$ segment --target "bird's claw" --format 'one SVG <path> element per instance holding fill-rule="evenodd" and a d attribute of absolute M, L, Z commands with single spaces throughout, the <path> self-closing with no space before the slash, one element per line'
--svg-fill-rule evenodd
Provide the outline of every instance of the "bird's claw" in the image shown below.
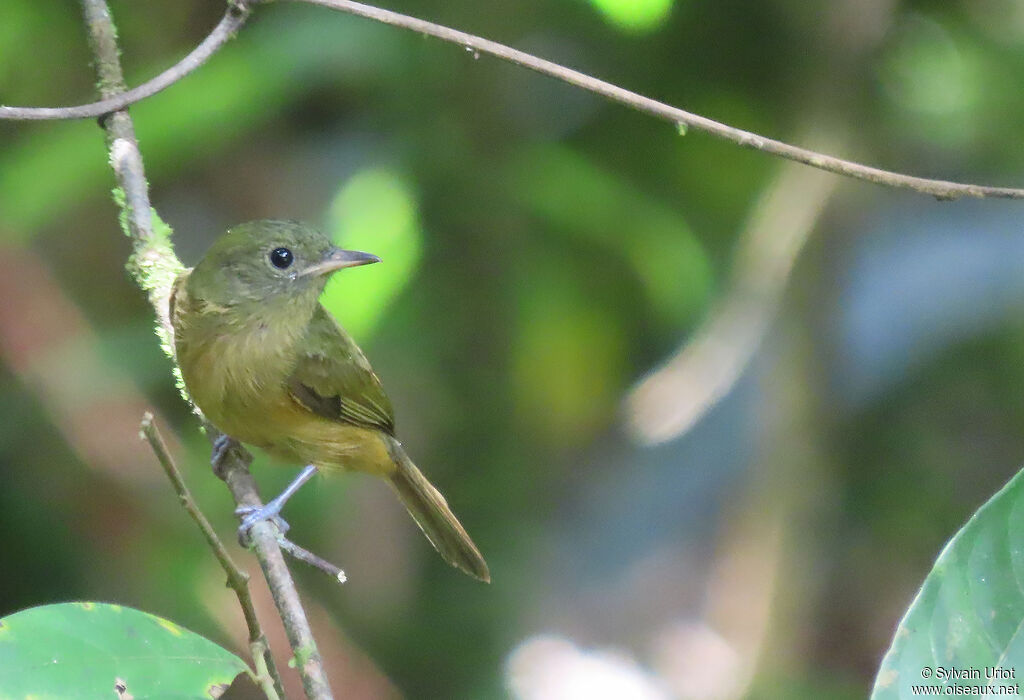
<path fill-rule="evenodd" d="M 211 455 L 211 465 L 215 473 L 219 473 L 223 461 L 233 445 L 233 440 L 227 435 L 223 434 L 216 438 L 213 443 Z"/>
<path fill-rule="evenodd" d="M 258 523 L 264 521 L 269 521 L 275 525 L 282 536 L 290 529 L 290 525 L 279 515 L 284 503 L 279 503 L 275 500 L 262 506 L 240 506 L 235 511 L 235 515 L 244 517 L 238 529 L 239 542 L 246 547 L 250 539 L 251 528 Z"/>

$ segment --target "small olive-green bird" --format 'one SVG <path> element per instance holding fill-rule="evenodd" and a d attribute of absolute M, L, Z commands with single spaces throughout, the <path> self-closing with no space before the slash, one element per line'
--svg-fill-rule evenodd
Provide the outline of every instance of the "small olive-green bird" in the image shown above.
<path fill-rule="evenodd" d="M 275 517 L 286 499 L 318 469 L 325 472 L 356 470 L 387 479 L 424 534 L 447 562 L 483 582 L 491 579 L 484 559 L 437 489 L 418 470 L 395 437 L 393 409 L 380 381 L 358 346 L 318 300 L 329 276 L 341 269 L 380 261 L 375 255 L 336 248 L 324 234 L 298 222 L 265 220 L 240 224 L 219 238 L 195 267 L 180 274 L 174 285 L 170 308 L 177 358 L 187 390 L 204 415 L 222 432 L 288 462 L 310 465 L 288 490 L 244 521 L 243 528 L 259 519 Z"/>

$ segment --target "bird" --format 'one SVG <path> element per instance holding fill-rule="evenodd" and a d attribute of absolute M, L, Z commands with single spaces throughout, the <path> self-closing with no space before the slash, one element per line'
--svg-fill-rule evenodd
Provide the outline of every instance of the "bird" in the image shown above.
<path fill-rule="evenodd" d="M 341 269 L 381 262 L 376 255 L 339 248 L 322 231 L 297 221 L 259 220 L 236 225 L 220 236 L 195 266 L 182 272 L 174 281 L 169 306 L 176 358 L 186 391 L 204 416 L 226 436 L 262 449 L 283 462 L 307 466 L 281 495 L 261 508 L 246 514 L 240 533 L 263 519 L 277 519 L 286 500 L 316 472 L 360 471 L 385 479 L 444 561 L 485 583 L 491 578 L 483 556 L 439 492 L 413 463 L 396 437 L 394 411 L 380 381 L 360 348 L 319 300 L 329 277 Z"/>

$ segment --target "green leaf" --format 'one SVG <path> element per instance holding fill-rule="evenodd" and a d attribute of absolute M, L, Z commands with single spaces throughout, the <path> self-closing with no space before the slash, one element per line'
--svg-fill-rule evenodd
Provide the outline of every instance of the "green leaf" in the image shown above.
<path fill-rule="evenodd" d="M 0 699 L 68 700 L 101 698 L 170 699 L 219 697 L 239 674 L 249 671 L 245 662 L 217 645 L 167 620 L 131 608 L 101 603 L 77 602 L 34 607 L 0 619 Z"/>
<path fill-rule="evenodd" d="M 1024 668 L 1024 496 L 1024 471 L 1021 471 L 1000 491 L 981 507 L 945 547 L 898 628 L 877 676 L 872 699 L 917 698 L 923 693 L 914 691 L 914 686 L 927 685 L 958 686 L 1006 686 L 1019 682 L 1012 678 L 986 678 L 986 670 L 994 668 L 1008 674 Z M 955 678 L 953 672 L 967 672 L 968 677 Z M 980 695 L 984 692 L 976 688 L 969 694 Z M 979 678 L 971 678 L 975 670 Z M 948 694 L 964 694 L 951 690 Z"/>

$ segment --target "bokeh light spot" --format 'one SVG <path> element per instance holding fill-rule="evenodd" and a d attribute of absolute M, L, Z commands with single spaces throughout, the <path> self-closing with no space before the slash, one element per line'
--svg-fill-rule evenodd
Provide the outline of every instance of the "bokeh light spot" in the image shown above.
<path fill-rule="evenodd" d="M 422 237 L 415 195 L 401 177 L 388 169 L 372 168 L 357 173 L 344 184 L 330 206 L 328 230 L 335 243 L 344 248 L 366 251 L 381 256 L 382 264 L 347 270 L 333 276 L 321 300 L 357 340 L 370 336 L 390 304 L 413 277 L 422 255 Z"/>
<path fill-rule="evenodd" d="M 674 4 L 674 0 L 590 0 L 591 4 L 598 10 L 607 21 L 621 29 L 629 31 L 651 31 L 662 25 L 667 18 Z"/>

